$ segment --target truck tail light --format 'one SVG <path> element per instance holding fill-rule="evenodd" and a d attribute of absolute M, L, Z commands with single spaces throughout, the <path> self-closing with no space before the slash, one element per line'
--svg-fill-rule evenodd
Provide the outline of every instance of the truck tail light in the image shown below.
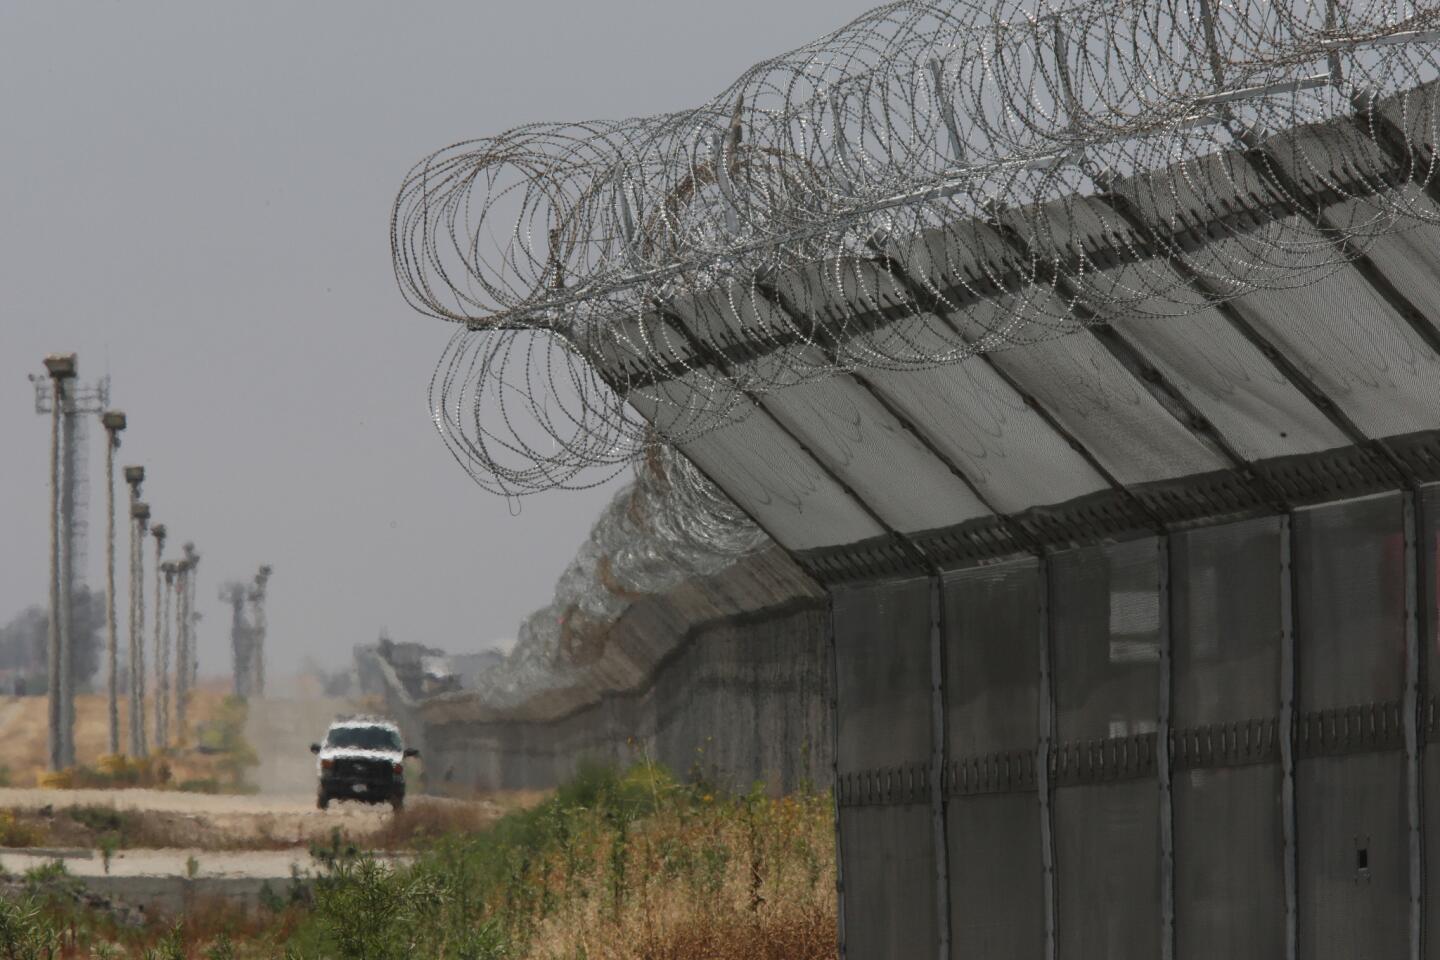
<path fill-rule="evenodd" d="M 320 765 L 322 770 L 329 770 L 333 768 L 334 764 L 333 759 L 322 759 Z"/>
<path fill-rule="evenodd" d="M 404 775 L 404 765 L 400 762 L 395 762 L 393 765 L 393 772 L 398 777 Z"/>

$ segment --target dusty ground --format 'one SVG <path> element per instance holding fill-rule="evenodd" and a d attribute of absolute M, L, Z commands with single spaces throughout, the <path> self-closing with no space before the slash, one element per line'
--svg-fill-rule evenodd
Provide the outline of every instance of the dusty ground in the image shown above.
<path fill-rule="evenodd" d="M 330 722 L 340 714 L 357 712 L 351 703 L 343 699 L 297 696 L 254 702 L 248 711 L 245 735 L 259 758 L 259 765 L 249 772 L 248 779 L 263 794 L 313 795 L 316 787 L 316 760 L 309 750 L 309 745 L 322 739 Z"/>
<path fill-rule="evenodd" d="M 281 850 L 333 842 L 337 830 L 344 841 L 384 849 L 407 849 L 424 838 L 447 832 L 482 830 L 508 810 L 527 801 L 523 798 L 460 800 L 424 797 L 410 798 L 403 813 L 393 814 L 388 807 L 336 802 L 323 812 L 316 809 L 312 795 L 217 795 L 135 789 L 119 790 L 64 790 L 0 788 L 0 828 L 0 847 L 95 847 L 106 833 L 118 836 L 123 846 L 131 848 L 193 848 L 215 850 Z"/>

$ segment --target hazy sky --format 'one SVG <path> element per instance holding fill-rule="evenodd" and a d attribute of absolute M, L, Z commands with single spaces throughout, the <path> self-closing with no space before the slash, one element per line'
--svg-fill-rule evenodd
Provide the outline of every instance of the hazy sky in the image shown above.
<path fill-rule="evenodd" d="M 34 413 L 30 374 L 51 351 L 78 351 L 84 379 L 111 374 L 114 404 L 131 416 L 120 461 L 147 465 L 146 499 L 177 542 L 193 538 L 202 552 L 200 656 L 204 673 L 228 669 L 227 611 L 215 596 L 222 580 L 249 577 L 261 561 L 274 564 L 270 608 L 271 672 L 290 670 L 308 655 L 336 667 L 386 625 L 394 636 L 464 651 L 512 637 L 520 618 L 545 601 L 610 490 L 529 497 L 519 515 L 469 482 L 433 432 L 427 413 L 427 382 L 451 329 L 407 311 L 393 283 L 387 221 L 394 194 L 409 167 L 432 149 L 532 121 L 626 116 L 690 107 L 722 89 L 752 62 L 827 32 L 873 5 L 869 0 L 461 2 L 73 2 L 5 0 L 0 7 L 0 490 L 0 622 L 47 595 L 48 421 Z M 103 586 L 103 451 L 97 427 L 91 434 L 90 582 Z"/>

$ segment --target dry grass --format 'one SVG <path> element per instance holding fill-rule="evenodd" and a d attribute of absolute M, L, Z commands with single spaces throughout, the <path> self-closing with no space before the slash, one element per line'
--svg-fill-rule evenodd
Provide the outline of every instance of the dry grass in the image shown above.
<path fill-rule="evenodd" d="M 753 796 L 736 800 L 666 805 L 646 819 L 622 828 L 580 814 L 574 839 L 552 851 L 523 878 L 515 878 L 509 895 L 527 900 L 516 905 L 532 922 L 521 957 L 531 960 L 581 956 L 592 960 L 832 960 L 836 956 L 834 862 L 832 808 L 827 798 L 798 796 L 775 799 Z"/>
<path fill-rule="evenodd" d="M 0 697 L 0 767 L 6 770 L 11 783 L 18 785 L 47 785 L 48 747 L 47 697 Z M 109 752 L 108 700 L 105 694 L 88 693 L 76 696 L 75 744 L 77 764 L 82 767 L 98 770 Z M 166 757 L 171 783 L 217 779 L 216 758 L 190 750 L 176 750 Z M 227 692 L 223 684 L 204 684 L 192 693 L 190 716 L 193 727 L 212 720 L 220 711 Z M 120 720 L 122 745 L 127 743 L 130 730 L 123 701 Z M 153 708 L 147 700 L 147 712 Z M 193 730 L 189 741 L 194 742 Z"/>

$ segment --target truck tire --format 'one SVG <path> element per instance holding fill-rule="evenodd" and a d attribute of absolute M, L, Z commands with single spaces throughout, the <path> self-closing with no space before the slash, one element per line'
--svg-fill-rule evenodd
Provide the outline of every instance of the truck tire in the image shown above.
<path fill-rule="evenodd" d="M 393 812 L 398 813 L 404 808 L 404 795 L 402 794 L 392 796 L 390 801 Z"/>
<path fill-rule="evenodd" d="M 317 800 L 316 805 L 319 810 L 327 810 L 330 800 L 329 796 L 323 793 L 317 794 Z"/>

